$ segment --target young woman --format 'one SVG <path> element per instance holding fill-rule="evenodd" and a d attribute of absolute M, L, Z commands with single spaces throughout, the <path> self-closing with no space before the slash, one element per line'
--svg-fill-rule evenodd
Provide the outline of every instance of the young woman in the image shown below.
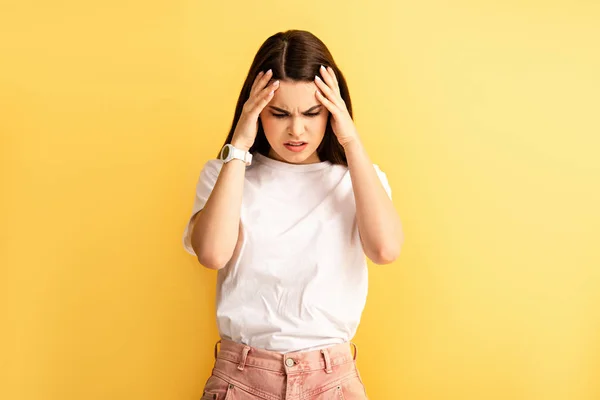
<path fill-rule="evenodd" d="M 218 270 L 216 307 L 217 323 L 221 339 L 215 346 L 215 363 L 201 399 L 366 399 L 366 392 L 356 365 L 356 347 L 350 342 L 357 329 L 367 296 L 367 267 L 365 255 L 377 264 L 388 264 L 398 257 L 403 239 L 401 223 L 391 200 L 391 190 L 384 172 L 369 160 L 353 122 L 349 90 L 343 75 L 324 43 L 308 31 L 291 30 L 270 36 L 258 50 L 241 91 L 230 132 L 217 158 L 206 162 L 200 173 L 192 214 L 183 236 L 184 248 L 206 267 Z"/>

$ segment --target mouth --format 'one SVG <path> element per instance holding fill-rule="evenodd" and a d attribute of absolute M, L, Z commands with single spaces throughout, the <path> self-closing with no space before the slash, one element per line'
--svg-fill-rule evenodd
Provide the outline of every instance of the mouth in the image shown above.
<path fill-rule="evenodd" d="M 299 142 L 291 141 L 290 142 L 286 142 L 285 145 L 298 146 L 300 146 L 308 143 L 300 141 Z"/>
<path fill-rule="evenodd" d="M 295 152 L 300 152 L 304 150 L 307 146 L 307 142 L 287 142 L 283 145 L 289 150 Z"/>

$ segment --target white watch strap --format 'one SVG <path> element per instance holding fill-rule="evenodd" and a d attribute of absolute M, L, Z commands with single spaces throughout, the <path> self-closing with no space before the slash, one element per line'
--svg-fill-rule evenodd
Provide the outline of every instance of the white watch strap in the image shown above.
<path fill-rule="evenodd" d="M 226 162 L 230 161 L 233 159 L 239 159 L 245 162 L 247 164 L 245 165 L 250 165 L 252 160 L 252 155 L 249 151 L 245 151 L 234 146 L 230 144 L 225 145 L 229 148 L 229 152 L 228 157 L 223 161 Z"/>

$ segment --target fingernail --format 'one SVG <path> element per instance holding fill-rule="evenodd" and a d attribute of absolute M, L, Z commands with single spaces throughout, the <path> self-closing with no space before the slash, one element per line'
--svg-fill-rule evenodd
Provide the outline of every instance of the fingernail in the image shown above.
<path fill-rule="evenodd" d="M 267 74 L 272 73 L 272 69 L 270 69 L 266 72 Z"/>
<path fill-rule="evenodd" d="M 278 86 L 280 82 L 278 81 L 280 80 L 276 80 L 274 83 L 274 86 Z"/>
<path fill-rule="evenodd" d="M 324 65 L 320 65 L 322 66 L 320 68 L 324 70 L 326 69 Z"/>
<path fill-rule="evenodd" d="M 317 80 L 321 80 L 321 78 L 317 75 L 315 77 Z"/>

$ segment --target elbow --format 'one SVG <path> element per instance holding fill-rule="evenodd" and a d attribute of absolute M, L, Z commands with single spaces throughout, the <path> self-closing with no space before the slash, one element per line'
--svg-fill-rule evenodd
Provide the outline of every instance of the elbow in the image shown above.
<path fill-rule="evenodd" d="M 398 255 L 390 253 L 391 252 L 381 252 L 376 256 L 372 258 L 372 260 L 375 264 L 380 265 L 385 265 L 390 264 L 395 261 L 398 257 Z"/>
<path fill-rule="evenodd" d="M 394 232 L 389 234 L 387 237 L 392 239 L 387 241 L 381 245 L 375 253 L 372 260 L 375 264 L 382 265 L 390 264 L 399 258 L 404 242 L 404 234 L 400 220 L 397 218 Z"/>
<path fill-rule="evenodd" d="M 198 261 L 201 265 L 209 269 L 215 270 L 219 270 L 225 267 L 229 261 L 231 256 L 227 257 L 217 254 L 207 254 L 204 252 L 198 251 L 200 252 L 196 252 Z"/>
<path fill-rule="evenodd" d="M 227 263 L 228 262 L 224 262 L 219 259 L 203 257 L 202 256 L 198 256 L 197 258 L 199 263 L 203 266 L 209 269 L 215 270 L 219 270 L 223 268 L 224 268 Z"/>
<path fill-rule="evenodd" d="M 198 237 L 193 237 L 191 241 L 191 246 L 198 261 L 201 265 L 209 269 L 218 270 L 224 268 L 233 254 L 225 255 L 225 252 L 217 248 L 214 243 L 207 243 Z"/>
<path fill-rule="evenodd" d="M 384 265 L 391 264 L 399 258 L 404 239 L 403 236 L 401 239 L 393 242 L 380 249 L 372 259 L 373 262 L 378 265 Z"/>

